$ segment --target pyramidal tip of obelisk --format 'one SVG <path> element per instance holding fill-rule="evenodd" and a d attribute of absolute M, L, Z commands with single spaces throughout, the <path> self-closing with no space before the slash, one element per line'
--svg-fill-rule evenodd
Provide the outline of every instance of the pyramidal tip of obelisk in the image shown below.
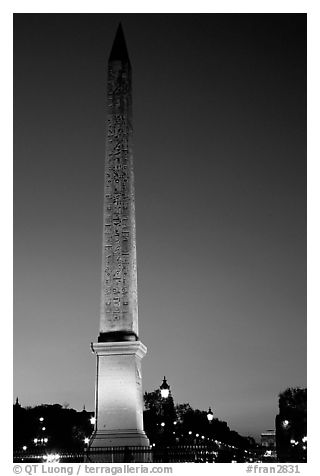
<path fill-rule="evenodd" d="M 129 57 L 123 30 L 121 22 L 120 22 L 118 26 L 118 27 L 114 41 L 112 47 L 109 58 L 109 62 L 114 61 L 126 61 L 130 63 Z"/>

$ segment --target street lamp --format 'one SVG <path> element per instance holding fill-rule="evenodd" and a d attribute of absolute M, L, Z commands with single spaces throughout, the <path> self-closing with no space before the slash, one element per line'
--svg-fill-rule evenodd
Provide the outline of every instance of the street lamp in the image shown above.
<path fill-rule="evenodd" d="M 161 430 L 159 436 L 164 444 L 168 444 L 175 443 L 175 439 L 173 436 L 173 431 L 176 419 L 176 414 L 174 406 L 174 402 L 172 396 L 171 391 L 165 376 L 159 388 L 161 397 L 159 402 L 160 404 L 160 416 L 162 423 L 160 420 Z"/>
<path fill-rule="evenodd" d="M 90 418 L 90 423 L 93 425 L 95 425 L 96 420 L 94 416 Z"/>
<path fill-rule="evenodd" d="M 160 387 L 160 390 L 162 398 L 168 398 L 169 394 L 170 387 L 167 383 L 165 375 L 162 383 Z"/>
<path fill-rule="evenodd" d="M 282 421 L 282 426 L 285 428 L 287 428 L 289 424 L 289 421 L 286 419 Z"/>
<path fill-rule="evenodd" d="M 211 409 L 211 407 L 209 407 L 209 409 L 207 413 L 207 418 L 210 424 L 212 422 L 213 418 L 213 413 Z"/>

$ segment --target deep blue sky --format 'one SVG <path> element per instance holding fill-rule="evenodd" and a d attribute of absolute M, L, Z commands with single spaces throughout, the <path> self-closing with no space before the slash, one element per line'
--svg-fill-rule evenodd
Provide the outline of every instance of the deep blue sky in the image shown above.
<path fill-rule="evenodd" d="M 133 70 L 134 146 L 136 193 L 139 318 L 140 337 L 149 349 L 143 363 L 143 384 L 146 391 L 154 390 L 166 374 L 176 402 L 188 402 L 200 410 L 212 406 L 217 417 L 226 420 L 232 429 L 255 436 L 274 425 L 278 393 L 289 386 L 306 386 L 306 15 L 130 14 L 47 15 L 17 14 L 14 23 L 14 392 L 24 405 L 68 402 L 72 407 L 93 409 L 95 360 L 89 349 L 99 332 L 99 314 L 107 60 L 118 23 L 122 21 Z"/>

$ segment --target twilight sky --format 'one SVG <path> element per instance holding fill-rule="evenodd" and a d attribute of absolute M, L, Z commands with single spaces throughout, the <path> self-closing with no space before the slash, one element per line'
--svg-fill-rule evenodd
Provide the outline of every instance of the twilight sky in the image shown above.
<path fill-rule="evenodd" d="M 143 361 L 143 387 L 147 392 L 157 388 L 166 374 L 176 403 L 189 402 L 193 407 L 206 410 L 210 404 L 216 417 L 227 421 L 231 429 L 256 436 L 262 431 L 274 427 L 278 393 L 289 386 L 306 386 L 306 15 L 113 14 L 15 14 L 14 19 L 14 398 L 17 394 L 23 406 L 44 403 L 69 403 L 72 408 L 93 410 L 94 398 L 95 359 L 90 350 L 90 342 L 98 339 L 99 321 L 107 62 L 118 22 L 122 20 L 133 71 L 133 109 L 140 339 L 149 349 Z"/>

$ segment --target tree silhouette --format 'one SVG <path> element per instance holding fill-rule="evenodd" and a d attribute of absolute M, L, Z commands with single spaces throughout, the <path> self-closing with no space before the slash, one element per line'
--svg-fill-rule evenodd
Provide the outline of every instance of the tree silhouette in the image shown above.
<path fill-rule="evenodd" d="M 84 446 L 84 438 L 90 436 L 92 432 L 92 426 L 90 422 L 90 418 L 93 414 L 85 411 L 79 412 L 73 409 L 68 408 L 64 408 L 58 403 L 53 405 L 41 405 L 30 408 L 23 408 L 14 404 L 13 411 L 13 445 L 15 450 L 21 450 L 25 445 L 29 450 L 42 448 L 51 449 L 82 449 Z"/>
<path fill-rule="evenodd" d="M 306 461 L 307 457 L 306 444 L 305 438 L 307 434 L 307 388 L 293 387 L 286 390 L 279 394 L 279 413 L 276 417 L 276 438 L 277 454 L 279 462 L 295 462 Z"/>
<path fill-rule="evenodd" d="M 173 398 L 166 398 L 168 407 L 164 407 L 166 404 L 161 396 L 160 390 L 158 390 L 144 394 L 145 409 L 144 416 L 144 422 L 145 430 L 152 444 L 160 445 L 167 444 L 173 445 L 176 444 L 182 445 L 207 444 L 214 445 L 216 440 L 230 446 L 234 446 L 240 449 L 255 448 L 256 446 L 255 440 L 251 437 L 243 437 L 234 431 L 231 431 L 226 422 L 213 417 L 211 424 L 208 420 L 206 411 L 192 408 L 189 403 L 185 403 L 174 405 Z M 231 459 L 235 456 L 229 454 L 229 450 L 224 449 L 223 458 Z M 161 427 L 161 422 L 165 423 L 165 427 Z M 163 430 L 167 427 L 167 433 Z M 237 455 L 237 461 L 241 457 Z"/>

